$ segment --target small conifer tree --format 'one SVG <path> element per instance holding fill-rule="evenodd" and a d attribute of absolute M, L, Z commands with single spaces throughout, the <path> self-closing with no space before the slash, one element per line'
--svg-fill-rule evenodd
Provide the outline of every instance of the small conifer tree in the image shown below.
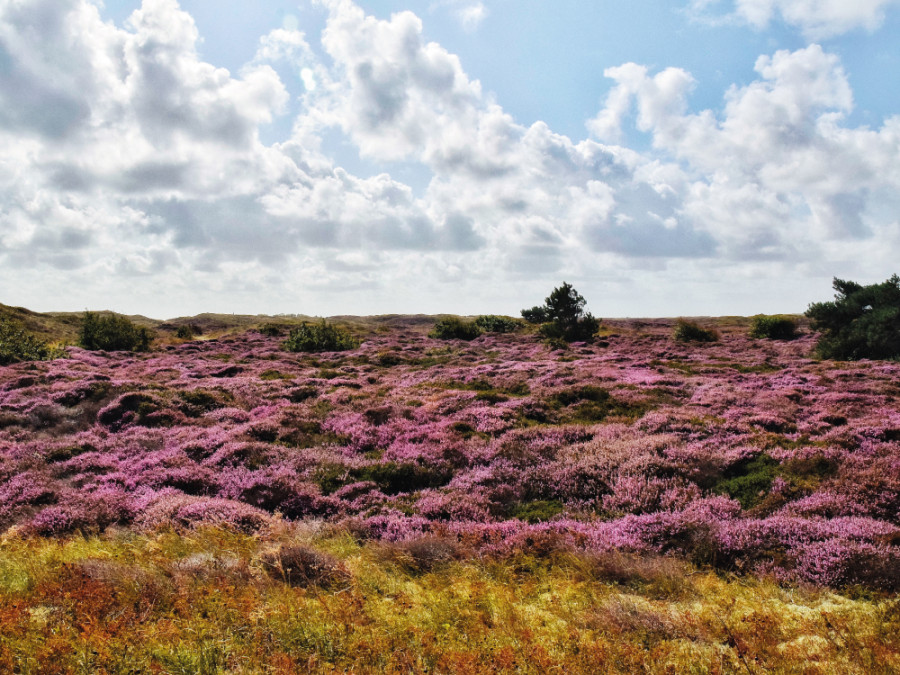
<path fill-rule="evenodd" d="M 585 298 L 569 284 L 563 281 L 562 286 L 554 289 L 546 299 L 544 305 L 522 310 L 522 315 L 528 322 L 541 324 L 540 333 L 549 339 L 559 339 L 569 342 L 590 340 L 599 328 L 599 320 L 584 310 L 586 303 Z"/>

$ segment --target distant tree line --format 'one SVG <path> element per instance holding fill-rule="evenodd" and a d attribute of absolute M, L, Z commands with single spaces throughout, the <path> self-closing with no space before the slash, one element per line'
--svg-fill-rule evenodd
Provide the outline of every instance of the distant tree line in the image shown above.
<path fill-rule="evenodd" d="M 835 300 L 810 304 L 805 313 L 813 330 L 820 334 L 814 351 L 821 358 L 843 360 L 900 358 L 900 277 L 895 274 L 882 283 L 864 285 L 851 281 L 834 278 Z M 561 343 L 590 341 L 600 329 L 600 321 L 587 311 L 585 298 L 566 281 L 560 287 L 554 288 L 543 304 L 522 310 L 521 315 L 526 322 L 538 325 L 538 333 L 552 342 Z M 118 314 L 103 314 L 87 311 L 83 315 L 77 343 L 84 349 L 114 351 L 144 351 L 149 349 L 154 338 L 154 332 Z M 57 358 L 66 354 L 61 347 L 47 344 L 10 319 L 0 319 L 0 366 L 16 362 Z M 359 347 L 359 340 L 348 331 L 323 321 L 317 324 L 304 323 L 292 330 L 283 345 L 286 350 L 304 352 L 340 351 Z M 521 320 L 499 315 L 481 315 L 474 320 L 446 317 L 438 320 L 430 334 L 432 338 L 471 340 L 485 333 L 510 333 L 525 325 Z M 797 321 L 792 317 L 780 315 L 760 315 L 752 318 L 749 334 L 754 339 L 792 340 L 797 336 Z M 674 327 L 673 338 L 682 342 L 713 342 L 719 339 L 717 331 L 680 319 Z M 179 328 L 177 338 L 190 339 L 200 331 L 190 324 Z M 273 324 L 265 324 L 258 330 L 267 335 L 277 336 L 281 330 Z"/>

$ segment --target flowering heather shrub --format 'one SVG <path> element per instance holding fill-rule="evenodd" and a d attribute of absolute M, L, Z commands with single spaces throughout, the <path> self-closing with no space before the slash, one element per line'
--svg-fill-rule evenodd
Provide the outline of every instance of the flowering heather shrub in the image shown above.
<path fill-rule="evenodd" d="M 181 493 L 171 489 L 149 494 L 136 501 L 135 507 L 136 515 L 134 523 L 137 528 L 143 530 L 154 530 L 167 527 L 185 528 L 200 525 L 214 525 L 228 527 L 243 532 L 255 532 L 271 523 L 271 516 L 264 511 L 232 500 L 214 498 L 194 497 Z"/>
<path fill-rule="evenodd" d="M 23 511 L 23 507 L 34 507 L 44 505 L 53 504 L 58 501 L 57 487 L 50 476 L 32 471 L 24 471 L 16 475 L 11 475 L 0 487 L 0 526 L 7 526 L 11 524 L 17 515 Z"/>
<path fill-rule="evenodd" d="M 103 532 L 108 526 L 128 523 L 134 518 L 125 492 L 105 491 L 73 496 L 61 504 L 55 504 L 41 510 L 29 523 L 27 529 L 35 534 L 43 536 L 54 536 L 77 532 L 85 534 Z"/>
<path fill-rule="evenodd" d="M 158 412 L 161 406 L 160 402 L 150 395 L 139 392 L 129 392 L 118 397 L 108 405 L 98 412 L 97 421 L 114 432 L 120 430 L 129 424 L 144 424 L 148 426 L 154 425 L 145 423 L 152 421 L 151 414 Z"/>
<path fill-rule="evenodd" d="M 235 530 L 257 531 L 279 520 L 342 523 L 358 537 L 402 542 L 449 535 L 474 555 L 557 557 L 567 551 L 674 555 L 735 572 L 757 572 L 790 582 L 891 588 L 900 534 L 900 363 L 830 363 L 809 359 L 815 337 L 803 334 L 791 341 L 752 340 L 739 326 L 724 328 L 721 340 L 702 346 L 671 341 L 672 322 L 620 322 L 607 346 L 573 345 L 561 358 L 534 335 L 484 334 L 477 342 L 438 345 L 414 330 L 385 329 L 351 353 L 290 354 L 277 338 L 251 331 L 242 336 L 173 345 L 157 353 L 91 352 L 72 347 L 67 358 L 0 367 L 0 528 L 15 525 L 42 536 L 98 531 L 110 525 L 140 529 L 186 529 L 217 522 Z"/>

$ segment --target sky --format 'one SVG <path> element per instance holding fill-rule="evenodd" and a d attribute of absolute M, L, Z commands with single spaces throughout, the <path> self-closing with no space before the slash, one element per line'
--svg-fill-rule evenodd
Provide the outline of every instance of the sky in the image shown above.
<path fill-rule="evenodd" d="M 796 312 L 832 296 L 832 278 L 879 283 L 900 270 L 900 0 L 556 0 L 142 0 L 0 0 L 0 302 L 41 311 L 111 310 L 163 319 L 206 312 L 322 315 L 404 313 L 511 314 L 540 303 L 563 280 L 574 285 L 597 317 L 693 316 Z"/>

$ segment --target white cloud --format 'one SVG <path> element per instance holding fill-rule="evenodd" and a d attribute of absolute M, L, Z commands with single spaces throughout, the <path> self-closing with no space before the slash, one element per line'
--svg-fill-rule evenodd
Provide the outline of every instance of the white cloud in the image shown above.
<path fill-rule="evenodd" d="M 678 167 L 657 174 L 656 184 L 644 183 L 636 174 L 645 160 L 622 149 L 615 151 L 593 142 L 575 143 L 539 122 L 527 128 L 521 125 L 483 94 L 479 83 L 468 78 L 457 58 L 436 44 L 423 41 L 421 22 L 411 13 L 394 14 L 388 22 L 368 17 L 351 2 L 336 0 L 327 4 L 331 11 L 323 42 L 342 76 L 334 78 L 344 85 L 333 88 L 328 98 L 320 100 L 316 120 L 340 127 L 366 155 L 384 161 L 401 159 L 421 161 L 435 174 L 426 197 L 436 220 L 455 209 L 471 216 L 479 234 L 500 258 L 526 254 L 561 261 L 575 250 L 590 248 L 640 256 L 699 256 L 712 254 L 714 246 L 709 236 L 680 221 L 676 212 L 677 194 L 684 186 L 659 185 L 660 180 L 678 179 Z M 665 107 L 667 100 L 679 103 L 677 83 L 666 73 L 659 78 L 661 94 L 658 107 Z M 663 113 L 647 105 L 647 117 Z"/>
<path fill-rule="evenodd" d="M 457 17 L 464 29 L 471 32 L 477 29 L 487 16 L 487 10 L 483 3 L 477 2 L 475 3 L 466 3 L 456 8 L 455 13 Z"/>
<path fill-rule="evenodd" d="M 104 22 L 89 0 L 24 0 L 0 4 L 0 51 L 7 65 L 0 75 L 0 286 L 23 289 L 20 304 L 39 297 L 64 298 L 66 307 L 96 306 L 101 300 L 163 314 L 206 310 L 237 311 L 328 311 L 332 302 L 351 303 L 352 311 L 488 311 L 528 290 L 543 298 L 547 275 L 635 291 L 658 286 L 668 273 L 695 281 L 724 260 L 749 275 L 770 264 L 782 272 L 862 253 L 877 259 L 889 255 L 872 242 L 897 240 L 897 203 L 900 192 L 900 119 L 892 118 L 876 129 L 845 127 L 854 99 L 840 61 L 817 46 L 759 57 L 755 82 L 728 90 L 721 111 L 690 112 L 688 102 L 694 78 L 675 67 L 653 74 L 643 65 L 627 64 L 605 71 L 616 82 L 603 110 L 588 125 L 595 137 L 579 141 L 556 133 L 544 122 L 521 126 L 466 73 L 456 55 L 423 39 L 421 20 L 409 11 L 378 21 L 348 0 L 322 0 L 329 14 L 321 42 L 328 59 L 318 58 L 301 31 L 281 28 L 262 37 L 255 58 L 236 74 L 201 60 L 196 25 L 174 0 L 145 0 L 123 29 Z M 260 141 L 259 128 L 289 110 L 289 95 L 279 73 L 289 73 L 304 83 L 290 140 L 267 146 Z M 384 173 L 356 176 L 325 155 L 323 139 L 337 129 Z M 390 174 L 397 161 L 416 164 L 433 178 L 424 190 L 415 191 Z M 636 126 L 652 138 L 652 151 L 639 153 L 621 145 L 633 112 Z"/>
<path fill-rule="evenodd" d="M 433 11 L 438 8 L 447 7 L 453 16 L 465 31 L 472 32 L 478 29 L 489 13 L 487 7 L 479 0 L 436 0 L 430 4 L 430 9 Z"/>
<path fill-rule="evenodd" d="M 787 24 L 800 30 L 808 39 L 819 40 L 837 36 L 858 29 L 874 31 L 882 25 L 886 10 L 897 4 L 899 0 L 858 0 L 851 2 L 844 0 L 734 0 L 734 17 L 760 29 L 764 28 L 779 18 Z M 719 0 L 694 0 L 691 5 L 692 9 L 701 16 L 709 16 L 709 7 L 720 4 Z"/>
<path fill-rule="evenodd" d="M 339 125 L 359 146 L 363 154 L 380 160 L 395 160 L 453 154 L 469 143 L 460 135 L 470 127 L 482 101 L 480 84 L 466 77 L 458 58 L 435 43 L 423 44 L 421 20 L 410 11 L 394 14 L 388 22 L 367 15 L 349 0 L 328 0 L 330 16 L 323 37 L 323 44 L 339 69 L 341 86 L 333 92 L 330 123 Z"/>
<path fill-rule="evenodd" d="M 865 239 L 896 227 L 896 217 L 876 213 L 884 194 L 899 190 L 900 142 L 897 133 L 899 118 L 890 118 L 880 130 L 845 128 L 840 124 L 853 107 L 852 92 L 838 58 L 813 45 L 804 49 L 760 57 L 755 64 L 759 79 L 744 87 L 729 89 L 721 117 L 709 110 L 690 115 L 684 111 L 690 79 L 686 72 L 669 69 L 651 78 L 647 71 L 632 64 L 606 72 L 618 82 L 610 95 L 611 104 L 588 126 L 596 133 L 615 134 L 632 104 L 638 108 L 638 127 L 652 134 L 654 148 L 685 163 L 694 182 L 680 210 L 691 222 L 700 223 L 735 257 L 780 257 L 798 260 L 818 254 L 829 241 Z"/>

